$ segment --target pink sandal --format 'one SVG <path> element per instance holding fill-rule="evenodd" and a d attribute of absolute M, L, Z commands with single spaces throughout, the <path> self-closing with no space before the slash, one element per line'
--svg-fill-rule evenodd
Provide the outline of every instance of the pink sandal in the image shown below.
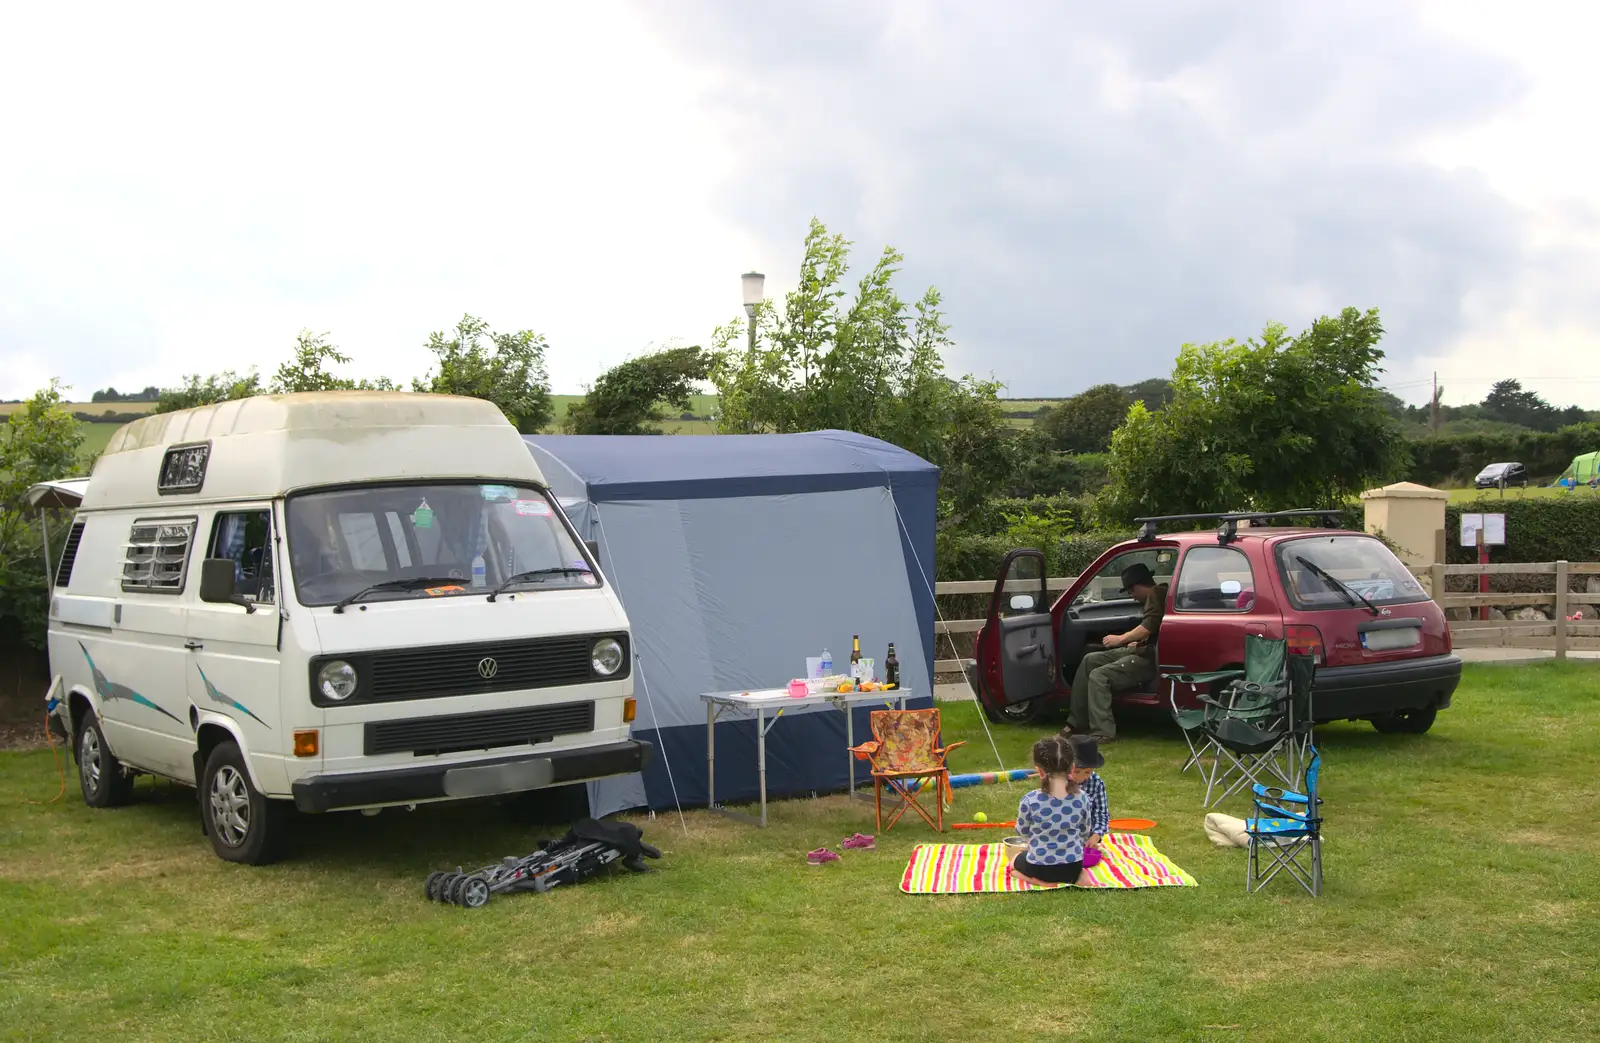
<path fill-rule="evenodd" d="M 875 838 L 858 832 L 843 841 L 841 846 L 845 849 L 870 850 L 875 848 Z"/>
<path fill-rule="evenodd" d="M 820 848 L 807 853 L 807 862 L 811 865 L 822 865 L 831 862 L 839 861 L 841 856 L 825 848 Z"/>

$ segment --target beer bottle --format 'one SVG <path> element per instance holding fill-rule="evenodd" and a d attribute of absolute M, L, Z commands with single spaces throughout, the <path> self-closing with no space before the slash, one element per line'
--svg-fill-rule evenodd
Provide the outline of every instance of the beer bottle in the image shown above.
<path fill-rule="evenodd" d="M 850 657 L 850 674 L 852 678 L 858 685 L 862 681 L 860 664 L 861 656 L 859 635 L 854 635 L 853 640 L 853 645 Z"/>
<path fill-rule="evenodd" d="M 894 643 L 890 642 L 888 647 L 888 651 L 884 667 L 884 684 L 899 686 L 899 663 L 896 655 Z"/>

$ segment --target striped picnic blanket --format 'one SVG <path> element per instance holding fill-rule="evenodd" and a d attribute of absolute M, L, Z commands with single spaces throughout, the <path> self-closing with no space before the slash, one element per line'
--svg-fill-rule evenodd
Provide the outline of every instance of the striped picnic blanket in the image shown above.
<path fill-rule="evenodd" d="M 1031 886 L 1012 874 L 1004 843 L 974 845 L 950 844 L 922 844 L 915 848 L 899 888 L 907 894 L 952 894 L 1051 890 L 1070 885 Z M 1121 889 L 1166 886 L 1197 886 L 1197 880 L 1158 851 L 1147 835 L 1111 832 L 1101 840 L 1102 861 L 1088 871 L 1089 881 L 1076 886 L 1092 889 Z"/>

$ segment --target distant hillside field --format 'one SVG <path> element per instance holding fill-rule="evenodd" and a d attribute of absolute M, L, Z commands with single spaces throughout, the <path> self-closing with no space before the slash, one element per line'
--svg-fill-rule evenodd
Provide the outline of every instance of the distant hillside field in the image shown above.
<path fill-rule="evenodd" d="M 696 395 L 690 401 L 689 415 L 694 419 L 670 418 L 661 425 L 663 433 L 682 435 L 716 434 L 715 424 L 710 419 L 716 411 L 718 399 L 716 395 Z M 107 410 L 120 414 L 148 414 L 155 406 L 149 402 L 121 402 L 117 403 L 63 403 L 68 412 L 102 416 Z M 1013 399 L 1001 401 L 1005 412 L 1011 414 L 1007 424 L 1017 428 L 1031 427 L 1032 419 L 1017 414 L 1032 414 L 1058 400 L 1046 399 Z M 86 457 L 102 452 L 121 423 L 117 422 L 87 422 L 83 424 L 85 436 L 83 452 Z M 582 395 L 552 395 L 555 420 L 549 429 L 559 433 L 561 424 L 571 403 L 581 400 Z M 14 403 L 0 403 L 0 418 L 19 407 Z"/>
<path fill-rule="evenodd" d="M 155 408 L 155 402 L 126 402 L 104 403 L 77 402 L 75 403 L 62 403 L 62 408 L 72 413 L 83 413 L 101 417 L 109 411 L 114 414 L 147 414 Z M 0 403 L 0 416 L 5 416 L 22 407 L 25 403 Z"/>

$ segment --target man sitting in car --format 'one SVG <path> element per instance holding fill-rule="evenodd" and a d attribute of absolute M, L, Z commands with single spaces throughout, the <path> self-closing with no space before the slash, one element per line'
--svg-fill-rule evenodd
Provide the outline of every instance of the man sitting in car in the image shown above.
<path fill-rule="evenodd" d="M 1114 740 L 1116 727 L 1112 709 L 1113 694 L 1118 691 L 1136 690 L 1154 680 L 1157 674 L 1156 644 L 1168 594 L 1168 584 L 1157 583 L 1149 567 L 1137 562 L 1121 572 L 1122 591 L 1143 603 L 1143 613 L 1139 625 L 1124 634 L 1107 636 L 1102 639 L 1103 650 L 1087 654 L 1081 662 L 1071 687 L 1071 703 L 1067 731 L 1073 734 L 1089 734 L 1104 744 Z"/>

